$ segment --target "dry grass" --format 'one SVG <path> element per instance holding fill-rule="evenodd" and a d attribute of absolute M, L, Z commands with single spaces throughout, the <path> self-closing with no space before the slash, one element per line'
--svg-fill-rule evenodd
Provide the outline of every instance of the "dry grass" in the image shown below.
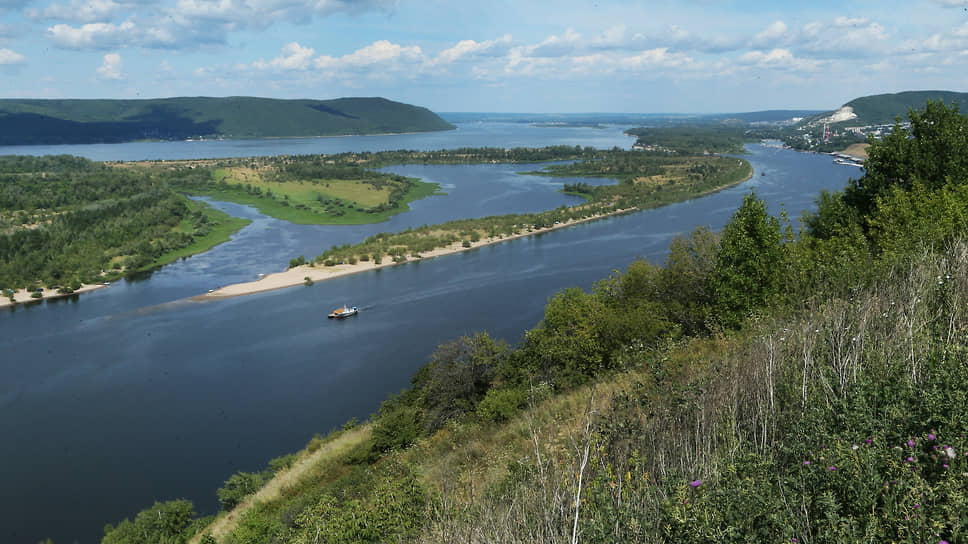
<path fill-rule="evenodd" d="M 231 511 L 217 518 L 209 527 L 195 535 L 188 544 L 199 544 L 203 535 L 210 534 L 220 543 L 234 531 L 246 512 L 255 505 L 279 500 L 286 489 L 294 487 L 304 478 L 312 475 L 320 465 L 344 454 L 364 441 L 370 436 L 371 429 L 368 424 L 346 432 L 324 444 L 315 453 L 304 450 L 298 454 L 298 458 L 291 467 L 278 473 L 260 490 L 247 498 Z"/>
<path fill-rule="evenodd" d="M 867 160 L 868 154 L 867 150 L 870 144 L 866 143 L 859 143 L 857 144 L 853 144 L 847 147 L 843 152 L 845 154 Z"/>

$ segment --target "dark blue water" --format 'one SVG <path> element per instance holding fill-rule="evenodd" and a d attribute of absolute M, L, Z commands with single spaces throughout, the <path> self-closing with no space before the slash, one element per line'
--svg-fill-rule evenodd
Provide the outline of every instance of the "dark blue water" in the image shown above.
<path fill-rule="evenodd" d="M 366 418 L 387 394 L 402 389 L 438 343 L 482 329 L 514 343 L 541 318 L 544 302 L 558 290 L 571 286 L 587 287 L 640 256 L 660 263 L 673 236 L 703 224 L 719 230 L 752 187 L 777 214 L 782 203 L 793 218 L 810 206 L 820 189 L 839 189 L 857 170 L 832 164 L 828 157 L 751 145 L 755 177 L 748 182 L 701 199 L 573 227 L 454 255 L 269 293 L 205 303 L 182 300 L 216 285 L 251 278 L 299 253 L 314 254 L 337 240 L 365 236 L 370 229 L 392 230 L 463 214 L 467 209 L 452 210 L 446 196 L 414 203 L 414 211 L 375 227 L 300 227 L 260 217 L 231 243 L 166 268 L 142 282 L 124 282 L 79 298 L 0 313 L 0 461 L 0 542 L 31 543 L 51 535 L 58 542 L 98 542 L 104 522 L 116 522 L 159 500 L 186 497 L 207 513 L 217 509 L 215 489 L 236 470 L 261 470 L 268 459 L 301 448 L 315 432 L 325 433 L 351 417 Z M 424 176 L 445 184 L 455 202 L 481 201 L 471 180 L 503 179 L 510 167 L 485 165 L 452 167 L 399 167 L 393 171 Z M 481 213 L 545 194 L 561 199 L 551 181 L 514 175 L 492 186 L 501 197 L 481 204 Z M 343 301 L 362 307 L 359 317 L 334 323 L 324 316 Z M 223 205 L 233 213 L 254 215 L 242 206 Z M 537 184 L 520 194 L 516 182 Z"/>

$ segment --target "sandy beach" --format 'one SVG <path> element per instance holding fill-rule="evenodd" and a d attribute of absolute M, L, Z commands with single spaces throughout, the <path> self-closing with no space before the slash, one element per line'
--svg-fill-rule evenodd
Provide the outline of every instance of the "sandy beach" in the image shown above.
<path fill-rule="evenodd" d="M 303 285 L 307 277 L 314 282 L 323 281 L 344 276 L 406 263 L 394 263 L 389 256 L 384 256 L 380 265 L 371 260 L 354 264 L 341 264 L 329 267 L 321 265 L 314 266 L 304 265 L 291 268 L 283 272 L 268 274 L 255 281 L 228 285 L 191 298 L 195 300 L 207 300 L 239 296 Z M 623 213 L 629 210 L 616 210 L 612 212 L 577 220 L 571 220 L 557 224 L 551 227 L 497 238 L 484 238 L 465 248 L 460 240 L 449 246 L 422 253 L 420 258 L 408 258 L 407 262 L 449 255 L 511 240 L 548 232 L 562 228 Z"/>
<path fill-rule="evenodd" d="M 11 302 L 9 298 L 5 296 L 0 297 L 0 308 L 11 306 L 15 304 L 28 303 L 35 303 L 47 299 L 67 297 L 82 293 L 91 291 L 106 287 L 106 284 L 95 284 L 91 285 L 84 285 L 80 288 L 69 294 L 60 293 L 54 289 L 43 289 L 41 298 L 32 298 L 32 292 L 22 289 L 15 291 L 14 302 Z"/>

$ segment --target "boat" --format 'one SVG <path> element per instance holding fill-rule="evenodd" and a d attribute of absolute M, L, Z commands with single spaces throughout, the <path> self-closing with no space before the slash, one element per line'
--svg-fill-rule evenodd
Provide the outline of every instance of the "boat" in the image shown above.
<path fill-rule="evenodd" d="M 333 318 L 340 319 L 352 316 L 357 314 L 359 310 L 357 306 L 350 307 L 345 305 L 342 307 L 338 308 L 328 315 L 328 318 Z"/>

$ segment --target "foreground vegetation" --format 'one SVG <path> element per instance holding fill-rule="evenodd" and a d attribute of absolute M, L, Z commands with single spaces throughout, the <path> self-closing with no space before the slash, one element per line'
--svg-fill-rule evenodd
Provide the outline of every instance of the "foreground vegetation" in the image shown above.
<path fill-rule="evenodd" d="M 750 193 L 721 235 L 702 229 L 674 241 L 664 267 L 640 261 L 596 284 L 590 292 L 569 288 L 549 300 L 543 320 L 514 348 L 481 333 L 442 344 L 406 391 L 385 401 L 370 423 L 315 440 L 298 457 L 302 475 L 271 494 L 254 496 L 231 514 L 232 522 L 206 528 L 184 516 L 161 532 L 127 533 L 132 542 L 274 542 L 760 542 L 963 542 L 968 536 L 968 426 L 961 409 L 968 400 L 968 159 L 960 152 L 968 121 L 955 110 L 933 104 L 912 119 L 912 125 L 871 146 L 866 175 L 838 193 L 824 193 L 797 238 L 782 218 L 768 217 L 764 203 Z M 120 528 L 108 527 L 104 542 L 119 542 Z"/>

